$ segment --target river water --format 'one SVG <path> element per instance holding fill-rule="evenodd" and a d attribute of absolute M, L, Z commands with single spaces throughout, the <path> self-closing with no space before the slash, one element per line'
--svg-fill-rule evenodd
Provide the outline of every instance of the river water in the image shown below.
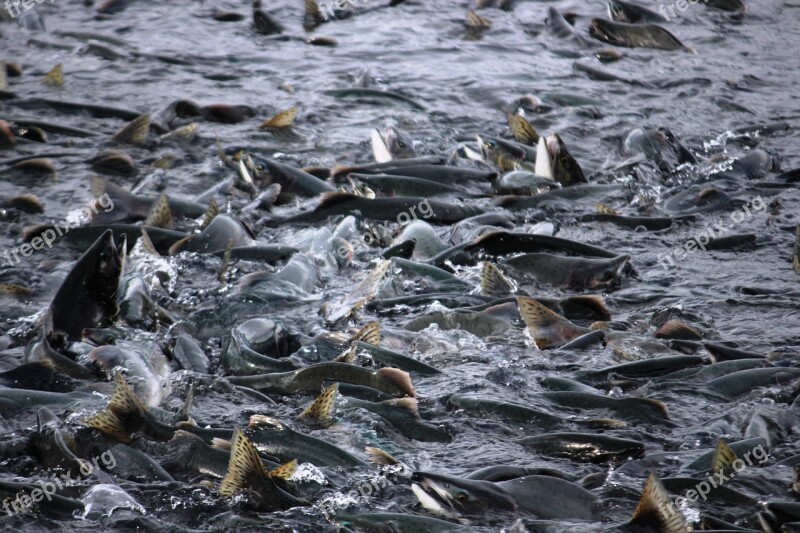
<path fill-rule="evenodd" d="M 94 173 L 86 163 L 126 121 L 18 103 L 41 98 L 92 103 L 157 113 L 176 99 L 252 106 L 256 116 L 235 125 L 200 121 L 197 139 L 190 144 L 126 149 L 142 171 L 136 178 L 113 178 L 127 189 L 145 179 L 177 198 L 192 199 L 230 174 L 217 157 L 217 143 L 304 167 L 373 162 L 369 130 L 394 125 L 409 134 L 419 155 L 451 154 L 458 143 L 485 134 L 509 138 L 506 117 L 516 99 L 532 95 L 541 103 L 526 116 L 541 133 L 559 132 L 591 183 L 625 183 L 626 192 L 513 213 L 517 231 L 527 231 L 536 220 L 555 222 L 559 236 L 628 255 L 637 274 L 603 296 L 618 326 L 652 338 L 655 321 L 668 314 L 697 327 L 709 341 L 729 341 L 744 351 L 773 355 L 781 366 L 796 366 L 800 334 L 799 278 L 791 262 L 799 196 L 796 187 L 763 185 L 781 172 L 800 167 L 798 125 L 800 118 L 800 4 L 769 0 L 751 4 L 740 17 L 697 3 L 664 25 L 696 53 L 622 47 L 623 59 L 604 65 L 593 54 L 611 47 L 588 37 L 589 20 L 608 16 L 602 3 L 518 1 L 512 10 L 480 9 L 492 26 L 477 39 L 466 38 L 464 1 L 410 1 L 389 8 L 382 2 L 358 2 L 353 18 L 328 22 L 309 34 L 302 27 L 302 1 L 275 0 L 265 9 L 286 27 L 280 37 L 256 34 L 247 2 L 129 2 L 123 11 L 103 16 L 85 2 L 58 0 L 35 7 L 46 29 L 26 28 L 12 20 L 0 25 L 0 59 L 21 64 L 22 76 L 8 79 L 13 98 L 0 101 L 0 120 L 37 119 L 95 131 L 97 138 L 50 133 L 47 144 L 21 144 L 0 150 L 2 161 L 33 154 L 50 155 L 58 175 L 43 178 L 3 169 L 0 198 L 35 193 L 45 205 L 44 215 L 3 211 L 0 248 L 19 246 L 23 227 L 63 219 L 90 198 L 89 176 Z M 618 465 L 595 464 L 528 451 L 513 439 L 545 432 L 540 428 L 473 416 L 447 407 L 448 395 L 463 392 L 536 407 L 568 419 L 581 413 L 538 400 L 544 376 L 574 377 L 577 370 L 597 369 L 625 362 L 609 349 L 597 347 L 577 352 L 538 351 L 522 327 L 500 337 L 479 338 L 464 331 L 430 328 L 401 338 L 393 347 L 444 371 L 437 376 L 413 376 L 423 416 L 456 432 L 452 443 L 424 443 L 386 432 L 373 418 L 343 415 L 331 430 L 303 430 L 363 457 L 363 446 L 373 444 L 424 470 L 462 476 L 485 466 L 504 464 L 555 468 L 576 480 L 597 472 L 609 475 L 592 490 L 602 502 L 602 521 L 593 524 L 535 523 L 533 515 L 494 513 L 468 517 L 470 525 L 491 530 L 608 530 L 625 523 L 633 511 L 648 471 L 644 468 L 617 473 Z M 727 400 L 698 392 L 698 385 L 670 383 L 643 394 L 667 403 L 674 427 L 634 423 L 606 434 L 644 441 L 647 454 L 712 449 L 717 441 L 767 437 L 770 459 L 736 488 L 759 500 L 791 499 L 792 469 L 775 464 L 798 453 L 796 425 L 775 413 L 791 410 L 792 384 L 761 387 Z M 154 530 L 254 528 L 313 530 L 335 527 L 317 508 L 262 514 L 235 507 L 196 487 L 202 476 L 176 475 L 181 487 L 125 486 L 147 511 L 143 517 L 128 511 L 104 519 L 109 526 L 135 523 Z M 734 172 L 723 179 L 699 166 L 666 176 L 623 168 L 618 146 L 632 130 L 646 126 L 667 128 L 701 160 L 742 157 L 757 148 L 779 157 L 780 163 L 755 175 Z M 47 306 L 79 252 L 59 244 L 14 264 L 33 290 L 27 297 L 2 297 L 5 368 L 18 364 L 38 313 Z M 759 198 L 765 207 L 731 222 L 737 202 L 662 231 L 646 232 L 580 219 L 602 201 L 624 214 L 671 215 L 669 200 L 685 191 L 713 186 L 744 202 Z M 311 396 L 276 397 L 277 406 L 208 390 L 195 398 L 195 419 L 220 428 L 246 424 L 249 413 L 269 414 L 289 422 Z M 180 256 L 169 259 L 179 273 L 177 289 L 161 303 L 182 319 L 220 297 L 212 288 L 219 260 Z M 657 260 L 721 220 L 732 226 L 728 234 L 755 234 L 755 243 L 734 249 L 691 253 L 668 269 Z M 325 328 L 316 299 L 251 311 L 312 335 Z M 350 510 L 423 513 L 405 481 L 351 505 Z M 353 87 L 363 68 L 371 72 L 373 87 L 400 93 L 420 103 L 424 109 L 381 99 L 341 98 L 325 91 Z M 442 309 L 440 303 L 383 311 L 364 311 L 350 326 L 378 319 L 386 332 L 400 331 L 412 318 Z M 755 506 L 711 501 L 696 503 L 688 513 L 708 514 L 759 530 Z M 344 294 L 374 265 L 378 249 L 357 256 L 355 267 L 326 279 L 320 298 Z M 575 25 L 589 47 L 550 34 L 544 25 L 549 7 L 576 14 Z M 290 136 L 258 130 L 260 122 L 294 105 L 300 109 Z M 371 474 L 344 470 L 314 500 L 350 491 Z M 292 244 L 297 228 L 273 227 L 250 218 L 260 241 Z M 36 427 L 35 409 L 2 420 L 8 432 Z M 621 396 L 643 392 L 623 383 L 594 382 L 600 393 Z M 674 457 L 651 465 L 663 477 L 677 474 L 688 461 Z M 24 470 L 32 478 L 46 474 L 8 459 L 0 467 L 7 480 Z M 66 84 L 59 89 L 40 82 L 55 64 L 63 63 Z M 37 515 L 26 522 L 10 516 L 9 527 L 43 528 L 50 520 Z M 575 65 L 598 68 L 629 81 L 599 81 Z M 459 267 L 456 275 L 478 287 L 480 266 Z M 241 274 L 272 267 L 243 262 L 231 272 L 234 283 Z M 224 23 L 211 17 L 215 10 L 241 13 L 245 19 Z M 216 330 L 200 340 L 214 357 L 220 352 Z M 165 154 L 176 158 L 169 170 L 153 169 L 149 164 Z M 95 523 L 75 519 L 54 525 L 78 529 L 98 527 Z M 334 38 L 336 47 L 307 44 L 310 35 Z M 223 323 L 239 324 L 248 316 L 225 316 L 225 306 L 216 308 Z M 567 297 L 575 292 L 553 287 L 534 296 Z M 274 209 L 275 216 L 298 211 L 293 205 Z M 754 412 L 767 418 L 763 425 L 752 423 Z M 441 237 L 448 238 L 450 228 L 438 226 Z M 486 199 L 471 202 L 492 209 Z"/>

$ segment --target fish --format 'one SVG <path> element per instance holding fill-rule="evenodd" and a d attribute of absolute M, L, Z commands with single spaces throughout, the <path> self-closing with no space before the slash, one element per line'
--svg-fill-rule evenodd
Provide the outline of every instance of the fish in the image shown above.
<path fill-rule="evenodd" d="M 604 19 L 594 18 L 590 24 L 589 34 L 596 39 L 609 44 L 626 47 L 636 47 L 651 48 L 671 51 L 680 50 L 695 53 L 693 49 L 685 45 L 675 36 L 667 30 L 655 24 L 633 24 L 609 21 Z"/>
<path fill-rule="evenodd" d="M 386 400 L 381 402 L 374 402 L 353 398 L 347 398 L 344 410 L 363 409 L 376 414 L 387 421 L 402 434 L 409 439 L 425 442 L 450 442 L 454 439 L 452 433 L 447 429 L 423 420 L 419 415 L 417 398 L 402 398 Z"/>
<path fill-rule="evenodd" d="M 397 397 L 408 396 L 416 396 L 408 373 L 394 368 L 384 368 L 374 371 L 361 367 L 349 364 L 329 362 L 331 363 L 320 363 L 289 372 L 233 377 L 228 380 L 233 384 L 252 388 L 259 391 L 281 394 L 290 394 L 303 391 L 312 392 L 319 390 L 324 381 L 336 381 L 358 385 L 365 385 Z"/>
<path fill-rule="evenodd" d="M 521 277 L 535 280 L 540 283 L 558 286 L 573 289 L 590 289 L 611 288 L 620 284 L 623 271 L 630 260 L 630 256 L 625 255 L 609 259 L 596 259 L 561 256 L 543 253 L 530 253 L 504 260 L 500 263 L 508 269 L 513 271 Z"/>
<path fill-rule="evenodd" d="M 669 22 L 666 17 L 647 8 L 631 2 L 616 0 L 609 0 L 607 4 L 609 16 L 613 21 L 625 23 L 639 23 L 658 22 L 658 23 Z"/>
<path fill-rule="evenodd" d="M 568 433 L 550 433 L 520 438 L 515 441 L 527 448 L 543 454 L 569 458 L 573 460 L 603 463 L 609 462 L 619 463 L 632 458 L 636 459 L 642 457 L 645 451 L 644 443 L 630 439 L 625 439 L 604 435 L 584 433 Z"/>
<path fill-rule="evenodd" d="M 125 235 L 116 243 L 111 230 L 106 230 L 80 258 L 65 279 L 49 306 L 44 321 L 46 331 L 49 336 L 54 332 L 61 332 L 78 341 L 84 328 L 104 327 L 111 324 L 119 312 L 119 308 L 116 297 L 127 252 L 127 243 Z"/>
<path fill-rule="evenodd" d="M 530 513 L 540 518 L 568 518 L 595 521 L 599 519 L 598 499 L 594 494 L 571 482 L 555 477 L 533 475 L 495 483 L 487 481 L 469 479 L 429 472 L 417 471 L 412 474 L 412 488 L 423 505 L 428 509 L 444 511 L 455 511 L 456 515 L 476 515 L 494 510 L 513 512 L 517 511 Z"/>

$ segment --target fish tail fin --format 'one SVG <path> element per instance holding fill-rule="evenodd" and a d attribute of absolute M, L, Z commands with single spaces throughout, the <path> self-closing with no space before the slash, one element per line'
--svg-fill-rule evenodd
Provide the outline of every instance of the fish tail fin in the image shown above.
<path fill-rule="evenodd" d="M 395 465 L 399 463 L 399 461 L 386 451 L 376 447 L 367 446 L 365 449 L 368 461 L 374 464 L 381 465 Z"/>
<path fill-rule="evenodd" d="M 688 522 L 682 513 L 674 507 L 664 486 L 655 473 L 651 471 L 644 486 L 642 495 L 638 505 L 628 523 L 632 524 L 640 522 L 650 523 L 654 522 L 661 525 L 659 531 L 663 533 L 677 533 L 691 531 Z"/>
<path fill-rule="evenodd" d="M 520 296 L 517 300 L 520 313 L 536 345 L 540 350 L 560 346 L 586 332 L 562 316 L 533 299 Z"/>
<path fill-rule="evenodd" d="M 281 466 L 269 471 L 268 476 L 275 479 L 288 480 L 294 475 L 298 468 L 298 461 L 294 459 Z"/>
<path fill-rule="evenodd" d="M 268 476 L 255 446 L 239 427 L 235 427 L 231 444 L 231 454 L 227 472 L 220 484 L 218 491 L 222 496 L 231 497 L 243 490 L 248 489 L 249 481 L 253 475 Z"/>
<path fill-rule="evenodd" d="M 582 295 L 569 297 L 561 302 L 562 310 L 566 313 L 573 312 L 583 315 L 588 311 L 593 318 L 600 320 L 610 320 L 611 314 L 605 303 L 604 298 L 598 294 L 593 295 Z"/>

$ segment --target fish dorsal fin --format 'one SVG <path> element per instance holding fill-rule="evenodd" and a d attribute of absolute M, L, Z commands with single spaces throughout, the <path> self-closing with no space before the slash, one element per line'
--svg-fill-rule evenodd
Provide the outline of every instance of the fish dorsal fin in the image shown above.
<path fill-rule="evenodd" d="M 491 27 L 491 22 L 487 19 L 479 15 L 471 10 L 467 10 L 465 24 L 468 28 L 479 29 L 486 29 Z"/>
<path fill-rule="evenodd" d="M 719 472 L 730 472 L 733 463 L 737 458 L 736 454 L 724 439 L 719 439 L 712 458 L 712 474 L 715 474 Z"/>
<path fill-rule="evenodd" d="M 298 462 L 295 458 L 281 466 L 269 471 L 268 476 L 277 479 L 288 480 L 294 475 L 298 468 Z"/>
<path fill-rule="evenodd" d="M 591 295 L 579 295 L 566 298 L 565 301 L 569 304 L 587 308 L 593 312 L 596 316 L 596 318 L 603 320 L 608 320 L 611 318 L 611 314 L 605 303 L 603 296 L 598 294 Z M 562 303 L 562 308 L 564 307 L 564 303 Z"/>
<path fill-rule="evenodd" d="M 386 451 L 376 447 L 367 446 L 364 451 L 367 455 L 367 460 L 373 464 L 382 465 L 395 465 L 399 463 L 399 461 Z"/>
<path fill-rule="evenodd" d="M 360 197 L 354 194 L 340 191 L 331 191 L 320 194 L 321 200 L 315 210 L 319 210 L 324 208 L 328 208 L 357 199 Z"/>
<path fill-rule="evenodd" d="M 419 419 L 420 417 L 418 409 L 418 401 L 416 398 L 407 397 L 403 398 L 400 398 L 388 400 L 382 402 L 391 406 L 402 409 L 408 412 L 415 418 Z"/>
<path fill-rule="evenodd" d="M 351 316 L 359 310 L 372 299 L 377 292 L 380 283 L 389 270 L 391 264 L 391 260 L 385 260 L 379 264 L 354 288 L 352 292 L 339 301 L 333 303 L 327 307 L 327 311 L 325 317 L 328 322 L 334 323 L 343 318 Z"/>
<path fill-rule="evenodd" d="M 147 113 L 138 117 L 117 132 L 112 136 L 111 140 L 115 142 L 136 145 L 144 144 L 148 135 L 150 126 L 151 114 Z"/>
<path fill-rule="evenodd" d="M 702 336 L 698 331 L 679 320 L 669 320 L 660 327 L 655 333 L 655 338 L 694 340 L 702 340 Z"/>
<path fill-rule="evenodd" d="M 552 164 L 546 142 L 544 137 L 540 137 L 537 144 L 537 149 L 535 167 L 534 172 L 539 175 L 552 180 L 554 176 L 552 169 Z"/>
<path fill-rule="evenodd" d="M 194 388 L 192 383 L 189 388 L 184 404 L 178 412 L 178 416 L 184 421 L 189 420 L 191 416 L 191 411 L 193 406 L 194 392 Z"/>
<path fill-rule="evenodd" d="M 231 450 L 231 441 L 218 437 L 214 437 L 211 442 L 211 446 L 216 449 L 225 450 Z"/>
<path fill-rule="evenodd" d="M 631 518 L 629 524 L 641 522 L 648 523 L 656 523 L 660 525 L 659 533 L 678 533 L 692 531 L 683 514 L 673 505 L 665 488 L 655 473 L 651 471 L 644 486 L 640 501 Z"/>
<path fill-rule="evenodd" d="M 298 107 L 295 106 L 279 113 L 262 123 L 259 128 L 262 129 L 278 129 L 291 127 L 298 113 Z"/>
<path fill-rule="evenodd" d="M 100 176 L 94 175 L 90 177 L 90 183 L 91 193 L 93 198 L 98 199 L 104 195 L 107 191 L 107 186 L 109 183 L 106 179 Z"/>
<path fill-rule="evenodd" d="M 408 396 L 415 397 L 415 390 L 412 384 L 411 378 L 408 372 L 395 368 L 386 367 L 378 370 L 377 373 L 378 377 L 386 381 L 402 391 Z"/>
<path fill-rule="evenodd" d="M 227 272 L 231 262 L 233 245 L 233 239 L 229 239 L 226 245 L 219 274 L 218 275 L 218 280 L 223 287 L 227 284 Z"/>
<path fill-rule="evenodd" d="M 231 497 L 243 490 L 248 489 L 249 481 L 254 475 L 268 476 L 255 446 L 239 427 L 235 427 L 231 444 L 231 454 L 227 472 L 219 487 L 219 493 L 224 496 Z"/>
<path fill-rule="evenodd" d="M 570 340 L 580 335 L 581 331 L 567 319 L 533 299 L 520 296 L 517 300 L 520 314 L 536 344 L 539 349 L 545 349 L 553 346 L 559 341 L 566 337 Z"/>
<path fill-rule="evenodd" d="M 324 389 L 314 402 L 299 415 L 300 419 L 308 419 L 316 421 L 322 427 L 328 427 L 332 424 L 335 405 L 339 387 L 339 383 L 334 383 Z"/>
<path fill-rule="evenodd" d="M 367 324 L 355 334 L 352 340 L 355 341 L 359 341 L 378 346 L 380 346 L 381 340 L 381 334 L 380 323 L 377 321 L 372 321 Z"/>
<path fill-rule="evenodd" d="M 63 65 L 62 63 L 58 63 L 46 74 L 42 80 L 42 84 L 54 87 L 64 87 L 65 79 Z"/>
<path fill-rule="evenodd" d="M 481 273 L 481 294 L 488 296 L 502 297 L 512 293 L 515 289 L 512 283 L 507 279 L 496 265 L 488 261 L 484 261 Z"/>
<path fill-rule="evenodd" d="M 163 192 L 154 203 L 151 208 L 149 213 L 143 224 L 144 226 L 148 226 L 166 229 L 170 229 L 173 228 L 173 223 L 167 195 Z"/>
<path fill-rule="evenodd" d="M 142 227 L 142 247 L 144 251 L 151 255 L 156 256 L 160 256 L 160 255 L 150 237 L 150 236 L 145 227 Z"/>
<path fill-rule="evenodd" d="M 341 354 L 334 359 L 334 362 L 337 362 L 351 364 L 355 364 L 356 361 L 357 345 L 353 342 L 350 347 Z"/>
<path fill-rule="evenodd" d="M 519 142 L 529 146 L 535 146 L 539 142 L 540 136 L 535 129 L 525 117 L 518 115 L 508 114 L 508 120 L 509 126 L 516 140 Z"/>
<path fill-rule="evenodd" d="M 215 198 L 212 198 L 206 211 L 204 215 L 203 220 L 200 226 L 201 231 L 208 227 L 215 217 L 220 214 L 220 209 Z"/>
<path fill-rule="evenodd" d="M 609 215 L 613 215 L 618 216 L 618 212 L 612 208 L 602 203 L 597 203 L 595 207 L 596 207 L 596 212 L 599 214 Z"/>

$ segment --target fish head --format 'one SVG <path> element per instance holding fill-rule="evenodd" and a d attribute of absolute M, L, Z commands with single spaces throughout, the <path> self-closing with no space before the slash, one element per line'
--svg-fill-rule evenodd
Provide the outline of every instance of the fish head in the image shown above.
<path fill-rule="evenodd" d="M 401 159 L 412 158 L 416 156 L 416 152 L 411 141 L 406 134 L 393 127 L 388 127 L 386 133 L 383 137 L 384 142 L 389 151 L 392 155 L 393 159 Z"/>
<path fill-rule="evenodd" d="M 557 133 L 553 133 L 548 136 L 546 141 L 547 151 L 552 162 L 552 166 L 553 178 L 564 186 L 568 186 L 587 182 L 581 167 L 575 159 L 570 153 L 561 137 Z"/>
<path fill-rule="evenodd" d="M 84 265 L 90 269 L 93 262 L 94 272 L 87 286 L 91 292 L 110 301 L 117 292 L 121 275 L 124 269 L 127 252 L 127 238 L 125 234 L 121 234 L 118 244 L 114 241 L 113 230 L 107 230 L 102 235 L 97 246 L 93 246 L 90 250 L 89 264 Z"/>
<path fill-rule="evenodd" d="M 415 492 L 424 505 L 438 506 L 455 510 L 464 514 L 470 514 L 481 513 L 491 509 L 515 510 L 517 505 L 513 497 L 500 487 L 490 482 L 464 479 L 445 475 L 419 471 L 413 473 L 411 480 L 420 488 Z M 423 492 L 425 496 L 420 497 L 419 491 Z"/>
<path fill-rule="evenodd" d="M 625 267 L 630 260 L 630 256 L 624 255 L 605 261 L 601 261 L 593 265 L 583 272 L 583 276 L 584 283 L 580 283 L 584 287 L 590 289 L 612 288 L 618 286 L 621 282 L 621 276 Z"/>

